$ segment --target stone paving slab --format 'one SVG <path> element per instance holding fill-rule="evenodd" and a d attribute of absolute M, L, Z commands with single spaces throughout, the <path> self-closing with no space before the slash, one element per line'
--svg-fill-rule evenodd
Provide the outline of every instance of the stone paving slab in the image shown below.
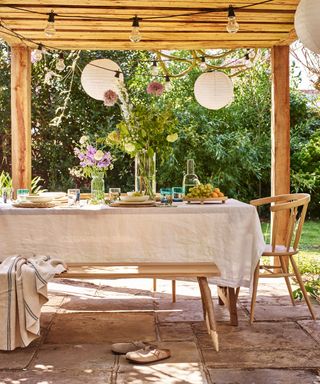
<path fill-rule="evenodd" d="M 273 369 L 239 370 L 241 369 L 235 370 L 217 369 L 215 370 L 209 369 L 210 377 L 212 384 L 313 384 L 317 377 L 317 373 L 312 370 L 295 370 Z"/>
<path fill-rule="evenodd" d="M 160 324 L 159 327 L 159 334 L 162 341 L 180 341 L 193 340 L 195 336 L 194 335 L 191 324 L 185 323 L 169 323 L 167 324 Z"/>
<path fill-rule="evenodd" d="M 177 302 L 173 304 L 171 300 L 156 300 L 155 305 L 157 316 L 157 318 L 160 323 L 179 322 L 198 322 L 203 321 L 203 313 L 202 304 L 200 298 L 196 299 L 181 300 L 177 297 Z M 215 301 L 214 305 L 216 320 L 224 322 L 229 322 L 230 318 L 228 309 L 224 306 L 218 305 L 217 300 L 213 300 Z M 240 306 L 238 306 L 238 316 L 239 320 L 249 319 L 247 312 Z"/>
<path fill-rule="evenodd" d="M 39 349 L 36 358 L 32 361 L 31 368 L 37 370 L 47 370 L 49 373 L 55 370 L 78 369 L 82 371 L 91 370 L 111 370 L 115 364 L 115 358 L 111 351 L 111 344 L 104 343 L 102 344 L 76 344 L 78 345 L 66 344 L 53 345 L 43 344 Z"/>
<path fill-rule="evenodd" d="M 29 371 L 17 372 L 8 371 L 6 372 L 0 372 L 0 384 L 76 384 L 106 384 L 111 383 L 111 373 L 104 371 L 97 371 L 85 372 L 78 370 L 58 371 L 60 370 L 55 370 L 51 372 L 38 370 L 27 370 Z"/>
<path fill-rule="evenodd" d="M 315 320 L 317 321 L 311 320 L 305 320 L 301 321 L 298 321 L 298 324 L 313 338 L 318 342 L 320 349 L 320 320 Z"/>
<path fill-rule="evenodd" d="M 154 317 L 152 313 L 127 313 L 111 312 L 107 313 L 101 312 L 77 312 L 73 313 L 57 313 L 51 326 L 50 332 L 45 339 L 45 343 L 50 344 L 74 344 L 97 343 L 104 343 L 121 342 L 131 340 L 135 340 L 152 341 L 156 340 L 155 325 Z"/>
<path fill-rule="evenodd" d="M 30 363 L 35 355 L 36 355 L 39 342 L 39 340 L 35 340 L 26 348 L 19 348 L 13 351 L 0 351 L 0 370 L 9 369 L 23 369 L 27 367 Z"/>
<path fill-rule="evenodd" d="M 302 349 L 298 350 L 294 349 L 289 350 L 277 349 L 276 344 L 273 349 L 251 350 L 247 351 L 239 349 L 233 350 L 222 350 L 218 353 L 211 349 L 202 349 L 203 358 L 207 367 L 212 368 L 264 368 L 286 368 L 299 369 L 310 368 L 315 369 L 320 368 L 320 349 L 318 348 L 311 350 Z"/>
<path fill-rule="evenodd" d="M 256 304 L 255 311 L 255 321 L 276 321 L 299 320 L 307 320 L 311 319 L 311 316 L 307 306 L 304 302 L 294 306 L 290 305 L 276 305 L 268 303 L 269 304 Z M 320 305 L 314 305 L 313 307 L 316 315 L 319 320 L 320 317 Z M 250 305 L 245 305 L 248 312 L 250 312 Z"/>
<path fill-rule="evenodd" d="M 207 382 L 203 372 L 199 355 L 196 344 L 193 342 L 163 342 L 156 345 L 160 348 L 166 348 L 171 350 L 171 357 L 168 359 L 160 361 L 155 363 L 144 365 L 133 364 L 127 361 L 124 356 L 120 356 L 117 380 L 117 384 L 134 383 L 134 384 L 147 383 L 184 384 L 184 383 L 201 384 L 206 384 Z"/>
<path fill-rule="evenodd" d="M 319 348 L 319 346 L 313 338 L 307 334 L 305 332 L 299 325 L 293 322 L 282 322 L 275 323 L 271 322 L 255 323 L 251 325 L 247 322 L 239 322 L 239 325 L 236 327 L 224 324 L 218 324 L 218 329 L 220 349 L 221 351 L 228 350 L 236 351 L 237 350 L 242 350 L 246 351 L 254 349 L 257 350 L 273 349 L 275 345 L 280 349 L 290 349 L 295 350 L 304 349 L 312 349 Z M 195 329 L 201 348 L 212 348 L 212 343 L 211 339 L 207 333 L 198 333 L 196 328 Z"/>
<path fill-rule="evenodd" d="M 100 296 L 96 296 L 93 298 L 87 298 L 83 299 L 78 297 L 72 297 L 68 296 L 63 304 L 61 305 L 61 309 L 68 311 L 96 311 L 94 312 L 104 311 L 108 312 L 113 311 L 141 311 L 139 312 L 154 310 L 153 300 L 152 298 L 136 297 L 127 296 L 119 298 L 115 298 L 111 299 L 107 297 L 101 298 Z"/>

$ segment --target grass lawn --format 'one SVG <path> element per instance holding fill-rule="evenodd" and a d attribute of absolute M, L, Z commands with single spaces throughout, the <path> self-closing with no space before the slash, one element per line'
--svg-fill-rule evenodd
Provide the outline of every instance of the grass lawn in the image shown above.
<path fill-rule="evenodd" d="M 295 258 L 296 262 L 297 262 L 305 284 L 305 286 L 309 294 L 320 303 L 320 220 L 314 221 L 308 220 L 310 221 L 305 221 L 299 245 L 300 252 Z M 294 297 L 301 299 L 302 295 L 300 288 L 297 286 L 297 282 L 293 278 L 294 290 Z M 269 240 L 269 223 L 262 223 L 262 229 L 267 243 Z"/>
<path fill-rule="evenodd" d="M 309 273 L 316 274 L 320 275 L 320 220 L 315 221 L 309 220 L 304 222 L 304 224 L 299 246 L 300 251 L 296 259 L 297 263 L 298 262 L 301 273 Z M 263 223 L 262 228 L 266 241 L 268 241 L 269 235 L 269 223 Z"/>

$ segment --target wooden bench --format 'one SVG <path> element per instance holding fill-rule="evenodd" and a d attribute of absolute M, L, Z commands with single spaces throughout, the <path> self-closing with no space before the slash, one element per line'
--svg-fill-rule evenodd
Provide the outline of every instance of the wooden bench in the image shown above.
<path fill-rule="evenodd" d="M 170 278 L 174 280 L 177 278 L 188 277 L 197 278 L 200 289 L 203 309 L 204 318 L 206 323 L 208 332 L 212 339 L 215 350 L 219 351 L 219 346 L 214 309 L 211 293 L 207 278 L 220 276 L 220 272 L 216 265 L 211 263 L 191 264 L 153 263 L 138 263 L 134 265 L 127 263 L 121 263 L 121 265 L 113 263 L 90 263 L 84 264 L 76 263 L 68 264 L 68 270 L 55 277 L 57 278 L 94 279 L 141 278 Z"/>

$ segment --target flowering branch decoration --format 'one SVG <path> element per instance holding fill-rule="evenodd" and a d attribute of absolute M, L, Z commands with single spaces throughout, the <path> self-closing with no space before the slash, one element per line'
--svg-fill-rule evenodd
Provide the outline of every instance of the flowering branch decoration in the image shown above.
<path fill-rule="evenodd" d="M 104 93 L 104 105 L 107 107 L 114 106 L 118 100 L 118 96 L 117 93 L 110 89 Z"/>
<path fill-rule="evenodd" d="M 128 93 L 124 85 L 119 82 L 119 87 L 118 103 L 120 107 L 123 119 L 117 126 L 116 130 L 109 133 L 106 140 L 107 144 L 115 146 L 127 153 L 133 158 L 141 151 L 147 152 L 151 156 L 157 152 L 157 157 L 163 160 L 171 154 L 172 150 L 172 145 L 178 138 L 177 125 L 177 121 L 172 111 L 173 110 L 168 104 L 160 103 L 154 98 L 146 100 L 140 99 L 134 104 L 130 102 Z M 147 88 L 147 95 L 160 96 L 164 90 L 164 86 L 157 82 L 151 82 Z"/>
<path fill-rule="evenodd" d="M 163 93 L 165 89 L 164 85 L 158 82 L 154 81 L 154 82 L 149 83 L 147 87 L 147 93 L 156 96 L 161 96 Z"/>

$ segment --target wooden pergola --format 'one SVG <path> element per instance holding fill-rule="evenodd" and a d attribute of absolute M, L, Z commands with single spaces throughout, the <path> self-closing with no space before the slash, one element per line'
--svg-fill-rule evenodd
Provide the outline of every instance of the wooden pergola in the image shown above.
<path fill-rule="evenodd" d="M 11 80 L 12 148 L 12 175 L 14 188 L 29 187 L 31 178 L 31 49 L 36 48 L 39 43 L 62 50 L 147 50 L 241 48 L 270 48 L 272 53 L 272 175 L 271 182 L 273 195 L 290 192 L 290 114 L 289 91 L 289 46 L 296 38 L 294 27 L 294 16 L 299 0 L 236 0 L 232 2 L 240 28 L 239 32 L 231 34 L 226 31 L 227 13 L 230 2 L 223 0 L 210 1 L 206 0 L 161 0 L 155 1 L 139 0 L 27 0 L 2 0 L 0 7 L 0 36 L 11 45 Z M 132 20 L 135 15 L 140 19 L 141 42 L 133 43 L 128 39 L 132 26 Z M 50 11 L 55 13 L 55 36 L 47 37 L 44 32 Z"/>

